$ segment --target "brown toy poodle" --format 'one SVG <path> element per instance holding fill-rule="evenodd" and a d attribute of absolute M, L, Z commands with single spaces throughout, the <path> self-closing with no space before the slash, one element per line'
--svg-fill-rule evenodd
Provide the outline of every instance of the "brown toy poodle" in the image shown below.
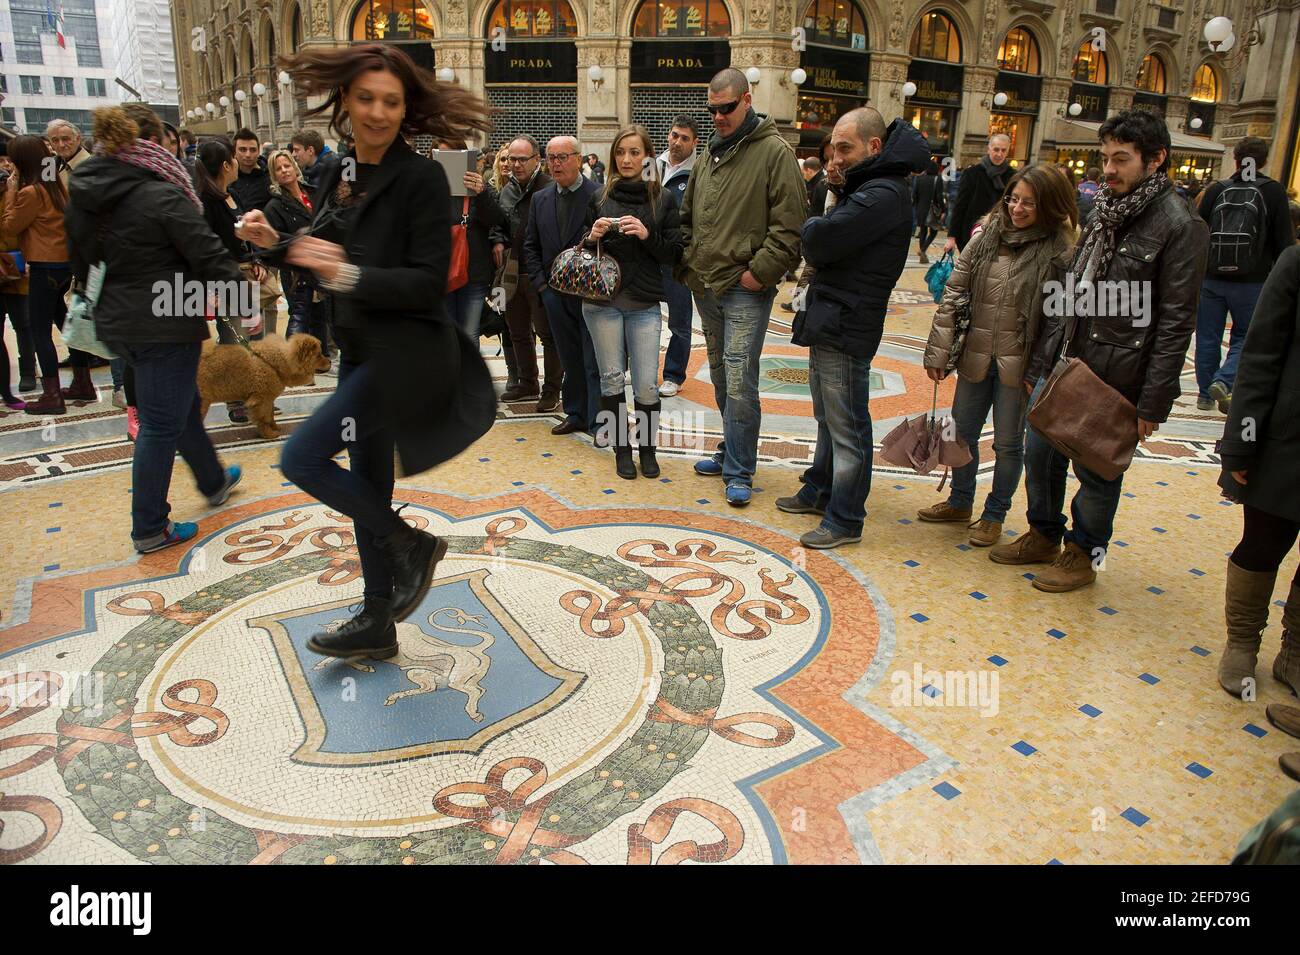
<path fill-rule="evenodd" d="M 260 437 L 270 439 L 282 435 L 274 420 L 274 403 L 287 387 L 312 384 L 321 355 L 321 342 L 309 334 L 296 334 L 290 340 L 275 334 L 250 343 L 251 351 L 240 344 L 217 344 L 210 339 L 204 343 L 198 374 L 198 385 L 201 401 L 201 412 L 205 417 L 211 403 L 242 401 Z"/>

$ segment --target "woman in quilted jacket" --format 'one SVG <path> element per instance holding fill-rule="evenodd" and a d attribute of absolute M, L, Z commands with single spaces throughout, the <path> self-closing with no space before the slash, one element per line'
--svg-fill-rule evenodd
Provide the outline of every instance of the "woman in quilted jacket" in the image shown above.
<path fill-rule="evenodd" d="M 951 413 L 958 433 L 973 453 L 970 463 L 953 471 L 949 500 L 918 511 L 919 520 L 935 523 L 958 522 L 968 525 L 970 544 L 987 547 L 999 542 L 1005 517 L 1022 475 L 1025 421 L 1030 384 L 1024 376 L 1042 321 L 1045 282 L 1062 279 L 1069 263 L 1079 221 L 1073 187 L 1059 168 L 1048 163 L 1022 169 L 1008 183 L 1001 201 L 986 216 L 956 263 L 937 309 L 923 362 L 928 375 L 936 383 L 955 370 L 959 377 Z M 993 413 L 995 466 L 992 484 L 980 518 L 971 523 L 979 458 L 979 438 L 991 409 Z"/>
<path fill-rule="evenodd" d="M 583 315 L 593 342 L 601 383 L 601 421 L 615 450 L 618 476 L 635 480 L 637 473 L 632 457 L 625 399 L 624 369 L 630 366 L 636 414 L 641 471 L 645 477 L 656 477 L 661 473 L 654 454 L 660 413 L 658 382 L 661 328 L 660 302 L 665 299 L 661 265 L 674 265 L 681 260 L 683 245 L 676 202 L 663 190 L 655 174 L 655 153 L 646 128 L 634 124 L 619 131 L 611 148 L 610 173 L 605 187 L 594 195 L 587 213 L 588 247 L 600 240 L 603 252 L 616 259 L 622 279 L 616 297 L 608 303 L 583 302 Z"/>

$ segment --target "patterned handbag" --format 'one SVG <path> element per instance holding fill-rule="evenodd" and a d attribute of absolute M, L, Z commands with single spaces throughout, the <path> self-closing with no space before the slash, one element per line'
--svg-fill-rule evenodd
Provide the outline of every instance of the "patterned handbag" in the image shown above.
<path fill-rule="evenodd" d="M 559 293 L 571 295 L 593 302 L 608 302 L 618 294 L 622 279 L 620 266 L 614 257 L 602 255 L 600 239 L 594 251 L 584 248 L 585 237 L 577 246 L 560 252 L 553 263 L 549 283 L 550 287 Z"/>

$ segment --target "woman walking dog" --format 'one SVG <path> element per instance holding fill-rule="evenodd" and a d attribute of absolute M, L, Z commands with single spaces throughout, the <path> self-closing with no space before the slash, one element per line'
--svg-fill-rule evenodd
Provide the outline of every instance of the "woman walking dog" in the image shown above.
<path fill-rule="evenodd" d="M 341 352 L 337 390 L 288 440 L 281 460 L 282 474 L 329 507 L 352 518 L 364 581 L 364 609 L 337 630 L 313 635 L 307 646 L 328 656 L 388 658 L 398 652 L 395 624 L 413 612 L 428 589 L 447 542 L 407 525 L 392 509 L 395 448 L 405 475 L 423 472 L 462 451 L 491 427 L 497 406 L 490 377 L 476 345 L 458 330 L 443 308 L 450 253 L 450 190 L 440 165 L 413 152 L 403 137 L 429 133 L 436 141 L 460 139 L 488 127 L 486 104 L 472 94 L 434 79 L 395 46 L 369 44 L 337 49 L 305 51 L 283 60 L 302 96 L 325 96 L 313 113 L 329 112 L 332 132 L 351 145 L 319 186 L 310 234 L 282 238 L 258 210 L 244 215 L 238 234 L 266 251 L 267 259 L 310 270 L 336 299 L 335 325 Z M 340 468 L 332 458 L 346 447 L 351 469 Z"/>

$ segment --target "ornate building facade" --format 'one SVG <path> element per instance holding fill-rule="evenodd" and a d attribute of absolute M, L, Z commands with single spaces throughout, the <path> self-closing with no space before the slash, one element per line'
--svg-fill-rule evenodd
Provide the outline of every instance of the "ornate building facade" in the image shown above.
<path fill-rule="evenodd" d="M 928 135 L 937 156 L 953 155 L 962 165 L 979 156 L 991 131 L 1007 132 L 1017 161 L 1057 160 L 1081 167 L 1095 160 L 1096 126 L 1108 113 L 1134 105 L 1163 113 L 1174 138 L 1174 167 L 1180 176 L 1216 176 L 1231 167 L 1230 146 L 1245 135 L 1261 135 L 1275 143 L 1270 172 L 1296 174 L 1296 92 L 1300 89 L 1299 0 L 632 0 L 172 0 L 183 114 L 197 111 L 190 124 L 202 134 L 253 126 L 265 139 L 286 140 L 308 107 L 284 86 L 274 57 L 304 46 L 376 41 L 399 43 L 419 62 L 482 94 L 498 111 L 493 146 L 521 131 L 543 138 L 576 131 L 587 151 L 603 151 L 620 125 L 632 120 L 649 126 L 660 148 L 671 116 L 686 109 L 704 120 L 705 85 L 712 73 L 728 64 L 752 71 L 756 106 L 776 119 L 792 143 L 811 151 L 845 110 L 869 102 L 891 119 L 903 115 Z M 1223 14 L 1234 21 L 1236 43 L 1227 51 L 1213 52 L 1203 36 L 1204 23 Z"/>

